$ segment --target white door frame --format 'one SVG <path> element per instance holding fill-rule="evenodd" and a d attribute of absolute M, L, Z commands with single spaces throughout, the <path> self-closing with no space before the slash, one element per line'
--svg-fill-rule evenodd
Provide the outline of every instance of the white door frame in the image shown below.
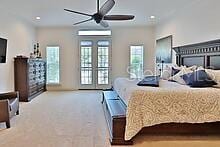
<path fill-rule="evenodd" d="M 79 36 L 79 50 L 78 48 L 79 54 L 78 59 L 79 63 L 78 74 L 79 76 L 78 81 L 79 85 L 79 89 L 106 89 L 111 88 L 112 82 L 112 44 L 111 37 L 109 36 L 82 36 L 84 37 Z M 98 84 L 98 41 L 106 41 L 104 40 L 109 41 L 110 45 L 109 46 L 109 73 L 108 77 L 109 77 L 108 85 L 102 85 Z M 81 41 L 92 41 L 92 84 L 85 85 L 81 84 L 81 49 Z"/>

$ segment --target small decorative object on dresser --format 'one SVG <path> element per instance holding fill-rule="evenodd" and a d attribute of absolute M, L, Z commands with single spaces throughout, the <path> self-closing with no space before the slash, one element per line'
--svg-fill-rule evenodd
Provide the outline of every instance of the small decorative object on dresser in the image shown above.
<path fill-rule="evenodd" d="M 46 63 L 44 60 L 40 59 L 31 59 L 26 57 L 20 56 L 18 56 L 14 58 L 14 73 L 15 87 L 15 91 L 19 91 L 20 95 L 20 99 L 18 100 L 27 102 L 29 101 L 46 90 Z"/>
<path fill-rule="evenodd" d="M 40 47 L 39 43 L 35 44 L 34 45 L 34 51 L 32 57 L 37 58 L 42 58 L 41 55 Z"/>

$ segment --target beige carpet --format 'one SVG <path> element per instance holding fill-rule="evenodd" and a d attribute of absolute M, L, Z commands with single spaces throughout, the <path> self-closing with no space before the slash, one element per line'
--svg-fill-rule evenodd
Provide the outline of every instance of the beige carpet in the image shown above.
<path fill-rule="evenodd" d="M 103 112 L 100 102 L 102 93 L 93 91 L 79 91 L 75 92 L 47 92 L 39 96 L 29 103 L 21 103 L 20 111 L 20 115 L 12 119 L 12 129 L 5 129 L 5 124 L 1 123 L 0 126 L 0 147 L 109 147 L 108 134 Z M 134 146 L 137 147 L 220 147 L 220 137 L 162 137 L 138 136 L 134 141 Z"/>

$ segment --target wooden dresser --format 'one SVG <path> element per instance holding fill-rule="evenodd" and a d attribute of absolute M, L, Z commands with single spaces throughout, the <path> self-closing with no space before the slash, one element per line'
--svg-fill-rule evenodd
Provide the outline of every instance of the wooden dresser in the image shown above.
<path fill-rule="evenodd" d="M 14 58 L 14 75 L 15 87 L 15 91 L 19 91 L 20 99 L 20 101 L 27 102 L 29 101 L 46 90 L 46 63 L 44 60 L 40 59 L 31 59 L 23 57 L 18 57 Z"/>

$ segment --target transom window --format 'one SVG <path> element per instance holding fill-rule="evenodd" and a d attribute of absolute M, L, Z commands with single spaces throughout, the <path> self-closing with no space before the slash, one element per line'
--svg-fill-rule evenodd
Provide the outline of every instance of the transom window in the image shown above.
<path fill-rule="evenodd" d="M 78 35 L 81 36 L 111 36 L 111 30 L 80 30 L 79 32 L 78 30 Z"/>

